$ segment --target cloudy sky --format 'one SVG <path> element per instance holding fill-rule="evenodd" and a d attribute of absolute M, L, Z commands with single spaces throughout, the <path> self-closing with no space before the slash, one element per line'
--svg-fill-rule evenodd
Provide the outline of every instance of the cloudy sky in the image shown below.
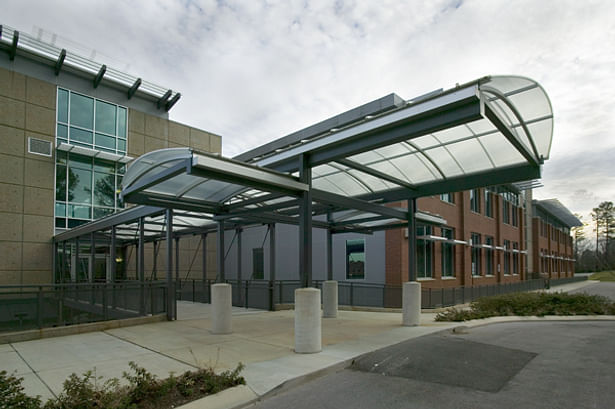
<path fill-rule="evenodd" d="M 556 197 L 573 211 L 586 215 L 602 200 L 615 200 L 615 79 L 615 1 L 541 0 L 516 1 L 500 0 L 257 1 L 171 0 L 2 0 L 1 23 L 34 35 L 40 29 L 53 34 L 70 49 L 122 70 L 182 93 L 182 100 L 172 109 L 170 118 L 222 135 L 224 156 L 232 156 L 394 91 L 406 100 L 438 88 L 446 88 L 490 74 L 513 74 L 527 76 L 541 83 L 550 96 L 555 116 L 555 131 L 551 159 L 544 164 L 543 186 L 533 192 L 538 199 Z"/>

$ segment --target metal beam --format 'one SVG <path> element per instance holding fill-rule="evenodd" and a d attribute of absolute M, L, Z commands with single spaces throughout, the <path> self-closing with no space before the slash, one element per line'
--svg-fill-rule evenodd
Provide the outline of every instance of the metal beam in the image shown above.
<path fill-rule="evenodd" d="M 216 213 L 220 211 L 219 203 L 215 202 L 210 202 L 202 200 L 190 199 L 184 198 L 180 200 L 171 195 L 167 195 L 149 192 L 136 192 L 131 195 L 130 203 L 145 205 L 156 205 L 163 208 L 172 208 L 176 210 L 182 210 L 195 212 Z"/>
<path fill-rule="evenodd" d="M 145 191 L 147 189 L 174 177 L 189 171 L 190 165 L 190 160 L 186 159 L 156 174 L 145 176 L 138 180 L 122 190 L 122 199 L 129 201 L 131 195 L 137 192 Z"/>
<path fill-rule="evenodd" d="M 170 88 L 162 97 L 158 99 L 157 104 L 157 108 L 159 109 L 164 105 L 165 105 L 167 101 L 170 97 L 172 95 L 172 91 Z"/>
<path fill-rule="evenodd" d="M 13 33 L 13 38 L 11 46 L 9 49 L 9 56 L 10 62 L 14 60 L 16 55 L 19 38 L 19 31 L 15 30 Z"/>
<path fill-rule="evenodd" d="M 110 257 L 111 259 L 111 282 L 115 284 L 116 278 L 117 267 L 116 256 L 116 226 L 112 226 L 111 231 Z"/>
<path fill-rule="evenodd" d="M 64 62 L 66 55 L 66 49 L 62 49 L 59 55 L 54 68 L 55 75 L 58 76 L 60 72 Z"/>
<path fill-rule="evenodd" d="M 171 100 L 166 103 L 165 107 L 165 111 L 169 111 L 179 100 L 181 97 L 181 93 L 178 92 Z"/>
<path fill-rule="evenodd" d="M 96 76 L 93 81 L 93 87 L 96 89 L 102 80 L 106 72 L 107 68 L 107 66 L 103 64 L 100 68 Z"/>
<path fill-rule="evenodd" d="M 144 231 L 145 221 L 144 217 L 140 217 L 139 220 L 138 248 L 138 255 L 137 264 L 138 278 L 140 282 L 140 311 L 143 315 L 145 312 L 145 250 L 145 246 Z"/>
<path fill-rule="evenodd" d="M 240 302 L 243 299 L 241 282 L 242 278 L 242 243 L 242 228 L 236 228 L 237 246 L 237 279 L 239 284 L 238 289 L 238 294 Z M 243 305 L 246 307 L 247 309 L 247 305 Z"/>
<path fill-rule="evenodd" d="M 94 233 L 90 233 L 90 253 L 89 257 L 88 274 L 88 279 L 89 283 L 93 283 L 94 281 L 94 268 L 96 249 L 95 237 Z"/>
<path fill-rule="evenodd" d="M 333 260 L 332 249 L 332 233 L 331 228 L 327 228 L 326 236 L 327 268 L 327 280 L 333 280 L 333 265 L 332 258 Z M 327 215 L 327 221 L 330 225 L 331 221 L 331 215 L 330 211 Z"/>
<path fill-rule="evenodd" d="M 499 113 L 492 109 L 489 103 L 485 103 L 485 115 L 493 124 L 531 165 L 536 166 L 540 165 L 539 159 L 531 152 L 527 148 L 512 129 L 507 125 Z M 528 135 L 528 140 L 532 136 Z"/>
<path fill-rule="evenodd" d="M 408 216 L 408 273 L 409 281 L 416 281 L 417 277 L 417 260 L 416 253 L 417 249 L 416 232 L 415 214 L 416 204 L 416 199 L 411 199 L 407 201 L 408 207 L 407 218 Z"/>
<path fill-rule="evenodd" d="M 279 193 L 270 193 L 268 194 L 264 194 L 260 196 L 248 199 L 235 203 L 227 205 L 222 206 L 222 210 L 229 212 L 239 208 L 243 208 L 249 205 L 261 203 L 271 200 L 279 198 L 286 195 Z"/>
<path fill-rule="evenodd" d="M 300 278 L 303 287 L 312 287 L 312 194 L 313 188 L 303 192 L 300 198 L 299 233 L 299 268 Z M 300 155 L 299 176 L 301 181 L 311 187 L 312 177 L 312 172 L 309 163 L 309 157 L 305 154 Z"/>
<path fill-rule="evenodd" d="M 397 185 L 411 190 L 415 190 L 416 186 L 410 183 L 394 177 L 390 175 L 348 159 L 337 159 L 336 162 L 359 171 L 389 182 Z"/>
<path fill-rule="evenodd" d="M 166 230 L 166 245 L 167 249 L 166 260 L 166 271 L 167 297 L 167 320 L 177 319 L 175 305 L 175 295 L 173 279 L 173 222 L 173 209 L 166 209 L 166 219 L 167 223 Z"/>
<path fill-rule="evenodd" d="M 225 231 L 224 226 L 225 222 L 222 220 L 218 221 L 217 242 L 217 259 L 218 269 L 217 282 L 221 283 L 225 282 L 225 252 L 224 237 Z"/>
<path fill-rule="evenodd" d="M 142 80 L 141 78 L 137 78 L 137 79 L 130 88 L 127 92 L 127 95 L 128 99 L 131 99 L 137 90 L 140 86 L 142 82 Z"/>
<path fill-rule="evenodd" d="M 246 215 L 263 213 L 291 207 L 296 207 L 299 205 L 297 199 L 292 199 L 287 201 L 264 206 L 255 208 L 243 209 L 215 216 L 213 220 L 226 219 L 236 217 L 240 217 Z"/>
<path fill-rule="evenodd" d="M 402 220 L 406 220 L 407 216 L 405 212 L 378 204 L 367 202 L 362 200 L 336 194 L 317 189 L 312 189 L 311 192 L 313 200 L 346 208 L 360 210 Z"/>
<path fill-rule="evenodd" d="M 201 234 L 202 252 L 202 288 L 203 296 L 202 300 L 204 301 L 207 290 L 207 283 L 206 285 L 207 279 L 207 233 Z"/>

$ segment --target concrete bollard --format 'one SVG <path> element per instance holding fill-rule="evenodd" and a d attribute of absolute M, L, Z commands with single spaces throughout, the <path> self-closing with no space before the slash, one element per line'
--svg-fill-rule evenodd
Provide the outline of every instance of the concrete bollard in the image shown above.
<path fill-rule="evenodd" d="M 417 282 L 403 282 L 402 297 L 402 326 L 416 326 L 420 325 L 421 305 L 421 285 Z"/>
<path fill-rule="evenodd" d="M 212 314 L 211 318 L 212 322 L 211 332 L 215 334 L 228 334 L 232 332 L 232 288 L 231 284 L 219 283 L 211 286 L 211 306 Z"/>
<path fill-rule="evenodd" d="M 329 280 L 323 282 L 323 318 L 336 318 L 338 309 L 338 285 L 337 281 Z"/>
<path fill-rule="evenodd" d="M 300 288 L 295 291 L 295 353 L 316 353 L 322 351 L 321 320 L 320 302 L 321 298 L 320 290 L 313 288 Z"/>

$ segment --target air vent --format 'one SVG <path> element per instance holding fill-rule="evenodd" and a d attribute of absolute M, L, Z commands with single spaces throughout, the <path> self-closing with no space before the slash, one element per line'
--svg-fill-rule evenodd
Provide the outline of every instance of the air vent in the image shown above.
<path fill-rule="evenodd" d="M 40 155 L 50 157 L 52 156 L 52 143 L 48 141 L 29 137 L 28 140 L 28 152 L 32 154 Z"/>

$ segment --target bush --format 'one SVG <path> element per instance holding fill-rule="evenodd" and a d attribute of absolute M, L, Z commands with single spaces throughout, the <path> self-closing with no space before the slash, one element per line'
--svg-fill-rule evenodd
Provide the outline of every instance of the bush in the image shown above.
<path fill-rule="evenodd" d="M 210 367 L 187 372 L 178 377 L 172 375 L 168 378 L 161 380 L 133 362 L 129 362 L 131 372 L 124 372 L 123 377 L 129 384 L 121 387 L 119 380 L 115 378 L 103 382 L 93 371 L 87 371 L 80 377 L 73 373 L 63 384 L 63 392 L 55 399 L 49 399 L 43 409 L 92 409 L 96 408 L 115 409 L 134 409 L 143 408 L 148 409 L 171 408 L 223 390 L 227 388 L 245 383 L 244 378 L 239 375 L 244 366 L 240 363 L 235 370 L 216 374 Z M 41 401 L 39 397 L 33 398 L 23 394 L 22 378 L 7 375 L 6 371 L 0 371 L 0 409 L 18 408 L 23 409 L 41 409 Z"/>
<path fill-rule="evenodd" d="M 478 319 L 496 316 L 534 316 L 557 315 L 594 315 L 615 314 L 615 303 L 610 302 L 607 298 L 601 296 L 584 294 L 552 293 L 540 292 L 536 293 L 516 293 L 480 298 L 470 304 L 470 310 L 462 310 L 455 308 L 450 308 L 436 316 L 436 321 L 463 321 L 473 319 Z"/>
<path fill-rule="evenodd" d="M 24 389 L 22 385 L 23 378 L 19 378 L 12 375 L 8 375 L 6 371 L 2 370 L 0 373 L 0 409 L 18 408 L 25 409 L 40 409 L 41 401 L 38 396 L 34 398 L 26 395 L 23 391 Z"/>

